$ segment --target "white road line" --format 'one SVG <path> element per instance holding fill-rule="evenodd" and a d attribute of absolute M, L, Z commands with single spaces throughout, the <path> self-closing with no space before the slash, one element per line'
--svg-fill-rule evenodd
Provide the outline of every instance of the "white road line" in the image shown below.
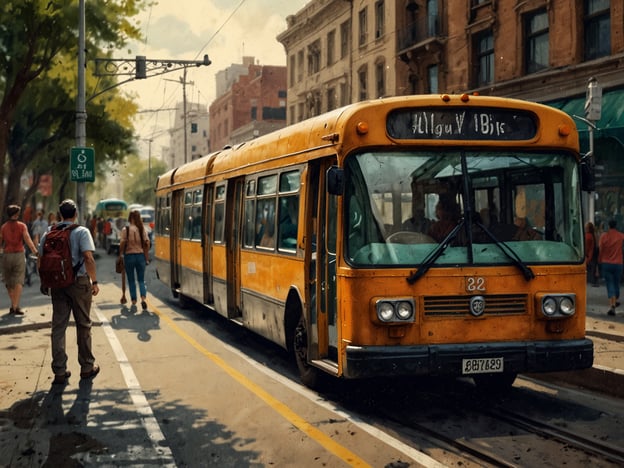
<path fill-rule="evenodd" d="M 159 465 L 170 467 L 177 467 L 170 448 L 163 434 L 137 378 L 129 361 L 109 321 L 93 303 L 92 308 L 96 313 L 102 324 L 102 328 L 110 344 L 116 358 L 118 362 L 127 386 L 130 396 L 149 438 L 152 442 L 154 451 L 160 455 L 161 459 Z"/>

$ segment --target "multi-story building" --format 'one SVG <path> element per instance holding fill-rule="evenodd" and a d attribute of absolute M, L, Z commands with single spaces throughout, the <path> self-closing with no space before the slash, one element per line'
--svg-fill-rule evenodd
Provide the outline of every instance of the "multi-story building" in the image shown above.
<path fill-rule="evenodd" d="M 288 122 L 293 123 L 347 103 L 384 96 L 426 93 L 453 93 L 474 92 L 536 101 L 557 107 L 576 117 L 581 137 L 581 152 L 589 153 L 589 133 L 584 108 L 589 79 L 593 77 L 602 88 L 602 113 L 593 132 L 593 157 L 599 167 L 604 167 L 604 173 L 596 193 L 596 221 L 602 221 L 613 216 L 620 218 L 620 229 L 624 230 L 624 2 L 620 0 L 399 0 L 315 0 L 287 19 L 287 29 L 277 37 L 286 50 L 288 71 Z"/>
<path fill-rule="evenodd" d="M 254 57 L 244 57 L 242 65 L 236 64 L 217 75 L 217 90 L 221 92 L 210 106 L 210 138 L 212 151 L 218 150 L 228 145 L 232 145 L 286 126 L 286 66 L 263 66 L 254 63 Z"/>
<path fill-rule="evenodd" d="M 209 118 L 206 105 L 195 103 L 178 103 L 176 107 L 174 126 L 169 130 L 170 138 L 167 156 L 165 161 L 170 168 L 176 167 L 205 155 L 209 152 L 210 145 L 209 138 Z"/>
<path fill-rule="evenodd" d="M 397 86 L 397 73 L 404 73 L 407 67 L 398 58 L 396 51 L 395 26 L 397 22 L 395 1 L 364 0 L 359 2 L 340 0 L 316 0 L 309 3 L 296 14 L 287 17 L 287 29 L 276 38 L 286 49 L 288 73 L 288 122 L 291 124 L 353 102 L 380 97 L 407 94 L 404 89 Z"/>

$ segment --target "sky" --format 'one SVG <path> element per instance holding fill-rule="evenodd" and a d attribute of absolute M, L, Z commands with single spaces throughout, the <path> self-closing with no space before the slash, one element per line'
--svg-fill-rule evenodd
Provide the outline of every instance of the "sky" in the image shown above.
<path fill-rule="evenodd" d="M 209 106 L 216 96 L 215 74 L 235 63 L 242 63 L 242 56 L 253 56 L 260 65 L 287 65 L 284 47 L 276 40 L 276 36 L 286 30 L 286 17 L 299 11 L 310 0 L 156 0 L 154 4 L 137 17 L 144 41 L 130 44 L 114 57 L 133 59 L 138 55 L 146 56 L 148 60 L 180 60 L 201 61 L 206 53 L 212 62 L 211 66 L 191 67 L 187 70 L 186 85 L 187 104 L 198 103 Z M 162 147 L 168 145 L 167 129 L 173 126 L 174 111 L 164 111 L 183 101 L 183 69 L 155 76 L 142 80 L 135 80 L 123 85 L 121 90 L 134 98 L 139 105 L 139 113 L 135 120 L 135 127 L 140 139 L 139 144 L 140 154 L 146 158 L 149 151 L 148 140 L 152 139 L 151 157 L 161 157 Z"/>

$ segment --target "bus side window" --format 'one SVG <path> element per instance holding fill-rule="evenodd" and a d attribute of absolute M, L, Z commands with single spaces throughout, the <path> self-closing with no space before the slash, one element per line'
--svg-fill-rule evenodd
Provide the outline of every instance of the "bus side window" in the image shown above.
<path fill-rule="evenodd" d="M 257 201 L 256 222 L 257 229 L 256 234 L 256 247 L 260 247 L 273 249 L 275 246 L 275 198 L 269 198 L 267 199 L 260 199 Z"/>
<path fill-rule="evenodd" d="M 280 249 L 292 250 L 296 249 L 298 212 L 299 202 L 298 195 L 282 197 L 279 200 L 279 231 L 278 236 Z"/>

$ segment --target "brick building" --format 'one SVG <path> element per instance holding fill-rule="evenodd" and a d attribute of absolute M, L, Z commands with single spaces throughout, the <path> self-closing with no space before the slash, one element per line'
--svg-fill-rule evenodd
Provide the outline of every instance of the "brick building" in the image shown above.
<path fill-rule="evenodd" d="M 583 121 L 586 90 L 590 78 L 594 77 L 603 89 L 602 116 L 595 123 L 594 150 L 595 162 L 605 170 L 596 193 L 596 220 L 600 222 L 615 215 L 620 221 L 620 229 L 624 230 L 624 0 L 372 0 L 315 0 L 287 19 L 287 29 L 276 37 L 286 50 L 288 71 L 288 123 L 294 123 L 347 103 L 384 96 L 429 93 L 456 93 L 471 92 L 537 101 L 557 107 L 575 116 L 580 132 L 582 153 L 589 151 L 588 125 Z"/>
<path fill-rule="evenodd" d="M 211 104 L 209 109 L 210 121 L 210 142 L 212 151 L 218 150 L 227 145 L 236 144 L 280 128 L 286 125 L 286 67 L 261 65 L 255 64 L 253 57 L 244 57 L 243 64 L 236 64 L 217 75 L 217 88 L 221 93 Z"/>

